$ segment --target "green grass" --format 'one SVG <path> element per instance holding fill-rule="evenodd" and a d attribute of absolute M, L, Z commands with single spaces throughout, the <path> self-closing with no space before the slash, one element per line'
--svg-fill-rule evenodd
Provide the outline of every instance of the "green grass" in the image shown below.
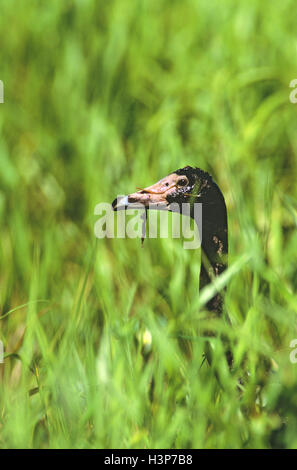
<path fill-rule="evenodd" d="M 0 339 L 4 344 L 6 359 L 0 366 L 0 447 L 51 448 L 244 448 L 297 447 L 297 364 L 290 363 L 290 341 L 297 337 L 296 324 L 297 302 L 297 199 L 296 105 L 289 103 L 290 81 L 296 77 L 295 3 L 291 0 L 279 2 L 203 0 L 68 1 L 0 0 L 0 79 L 4 81 L 5 103 L 0 105 L 0 309 Z M 230 253 L 225 306 L 231 321 L 230 327 L 223 318 L 210 321 L 200 305 L 198 292 L 200 253 L 182 249 L 182 240 L 147 239 L 142 250 L 139 240 L 97 239 L 94 235 L 94 205 L 150 184 L 186 164 L 209 170 L 223 191 L 228 207 Z M 212 340 L 213 366 L 201 365 L 205 341 L 204 332 L 211 327 L 218 334 Z M 234 372 L 228 371 L 221 336 L 227 337 L 234 355 Z M 151 346 L 142 340 L 147 329 L 152 335 Z M 187 355 L 183 342 L 192 348 Z"/>

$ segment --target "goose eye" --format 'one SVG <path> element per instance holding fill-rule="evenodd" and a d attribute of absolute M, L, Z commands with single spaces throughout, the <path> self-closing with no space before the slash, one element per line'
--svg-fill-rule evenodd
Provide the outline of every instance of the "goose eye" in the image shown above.
<path fill-rule="evenodd" d="M 179 187 L 180 186 L 186 186 L 188 183 L 188 179 L 185 177 L 183 177 L 179 179 L 177 183 Z"/>

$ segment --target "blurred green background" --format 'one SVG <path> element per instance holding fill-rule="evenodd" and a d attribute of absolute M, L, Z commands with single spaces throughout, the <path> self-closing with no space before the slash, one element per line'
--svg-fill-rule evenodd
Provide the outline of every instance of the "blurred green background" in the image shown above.
<path fill-rule="evenodd" d="M 290 363 L 290 342 L 296 337 L 297 277 L 296 105 L 289 102 L 290 80 L 297 78 L 296 63 L 297 44 L 294 0 L 275 2 L 216 0 L 153 0 L 77 1 L 0 0 L 0 79 L 4 81 L 5 103 L 0 105 L 0 309 L 0 340 L 4 342 L 5 360 L 0 366 L 0 447 L 207 448 L 297 447 L 297 364 Z M 182 240 L 147 239 L 142 250 L 139 240 L 95 239 L 95 205 L 151 184 L 184 165 L 198 166 L 211 173 L 225 195 L 229 216 L 230 268 L 226 280 L 226 308 L 232 324 L 230 328 L 222 317 L 210 323 L 217 336 L 211 339 L 214 357 L 213 366 L 201 365 L 204 348 L 204 332 L 210 325 L 206 313 L 198 305 L 200 251 L 183 250 Z M 234 357 L 234 371 L 228 371 L 220 334 L 228 336 Z"/>

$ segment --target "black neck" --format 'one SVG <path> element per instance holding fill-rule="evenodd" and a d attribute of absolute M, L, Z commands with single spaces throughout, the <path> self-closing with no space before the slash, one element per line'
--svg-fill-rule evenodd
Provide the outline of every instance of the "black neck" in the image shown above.
<path fill-rule="evenodd" d="M 205 286 L 210 283 L 212 278 L 221 274 L 227 268 L 228 244 L 228 236 L 227 213 L 224 198 L 218 186 L 214 183 L 210 176 L 205 180 L 201 198 L 198 202 L 202 202 L 202 249 L 200 279 L 200 290 Z M 222 308 L 223 302 L 221 293 L 217 293 L 214 297 L 210 299 L 206 306 L 208 310 L 213 311 L 219 314 L 222 312 Z"/>

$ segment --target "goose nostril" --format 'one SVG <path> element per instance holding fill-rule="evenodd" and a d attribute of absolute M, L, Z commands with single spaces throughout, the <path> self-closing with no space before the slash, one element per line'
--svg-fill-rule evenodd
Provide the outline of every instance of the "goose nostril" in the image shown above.
<path fill-rule="evenodd" d="M 128 203 L 135 203 L 139 201 L 134 197 L 128 196 Z"/>

